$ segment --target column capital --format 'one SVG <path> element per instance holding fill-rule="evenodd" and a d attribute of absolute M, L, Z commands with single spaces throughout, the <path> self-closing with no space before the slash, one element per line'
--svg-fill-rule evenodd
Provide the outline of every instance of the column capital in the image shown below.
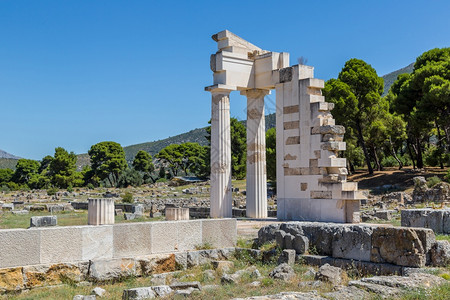
<path fill-rule="evenodd" d="M 270 94 L 271 91 L 270 90 L 262 89 L 250 89 L 246 90 L 242 90 L 239 94 L 244 95 L 248 97 L 249 98 L 255 99 L 262 98 L 269 94 Z"/>
<path fill-rule="evenodd" d="M 217 84 L 213 85 L 205 87 L 205 91 L 208 91 L 212 93 L 213 94 L 228 94 L 232 91 L 236 90 L 238 89 L 234 86 L 232 86 L 221 84 Z"/>

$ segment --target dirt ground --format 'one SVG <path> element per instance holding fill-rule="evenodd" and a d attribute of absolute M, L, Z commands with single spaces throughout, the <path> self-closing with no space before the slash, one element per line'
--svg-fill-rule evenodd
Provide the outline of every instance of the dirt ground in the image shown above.
<path fill-rule="evenodd" d="M 421 172 L 415 171 L 410 167 L 406 167 L 398 171 L 398 168 L 386 168 L 382 171 L 376 171 L 371 175 L 367 174 L 367 170 L 357 170 L 356 173 L 348 176 L 348 181 L 357 181 L 359 189 L 368 189 L 373 191 L 385 185 L 395 186 L 395 190 L 404 191 L 412 190 L 414 185 L 412 178 L 419 176 L 423 176 L 427 179 L 430 177 L 437 176 L 442 179 L 447 172 L 448 168 L 441 169 L 437 167 L 433 168 L 426 168 Z"/>

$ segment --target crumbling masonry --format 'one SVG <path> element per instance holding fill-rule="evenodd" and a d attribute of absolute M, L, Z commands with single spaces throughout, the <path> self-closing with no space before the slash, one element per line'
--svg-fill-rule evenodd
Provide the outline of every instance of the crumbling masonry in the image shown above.
<path fill-rule="evenodd" d="M 211 56 L 211 68 L 214 73 L 214 84 L 204 89 L 212 93 L 211 150 L 211 217 L 231 217 L 232 208 L 231 201 L 230 101 L 229 95 L 231 91 L 240 91 L 247 99 L 247 216 L 254 218 L 266 218 L 267 212 L 264 104 L 264 98 L 272 89 L 276 89 L 277 175 L 277 215 L 279 220 L 301 220 L 343 222 L 352 223 L 359 222 L 359 211 L 360 199 L 364 198 L 357 188 L 357 183 L 346 181 L 346 159 L 338 157 L 338 152 L 346 149 L 343 137 L 345 130 L 343 126 L 336 125 L 330 111 L 333 107 L 333 103 L 326 103 L 321 91 L 325 81 L 314 78 L 313 67 L 302 65 L 289 66 L 289 54 L 265 51 L 226 30 L 212 36 L 218 44 L 218 51 Z"/>

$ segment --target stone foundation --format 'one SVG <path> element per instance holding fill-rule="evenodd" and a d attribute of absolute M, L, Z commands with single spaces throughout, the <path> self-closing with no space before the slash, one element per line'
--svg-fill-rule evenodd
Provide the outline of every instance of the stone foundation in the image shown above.
<path fill-rule="evenodd" d="M 428 228 L 432 229 L 435 233 L 439 233 L 450 234 L 450 209 L 410 209 L 406 210 L 401 210 L 401 225 L 405 227 L 415 227 Z"/>
<path fill-rule="evenodd" d="M 235 246 L 237 235 L 236 219 L 208 219 L 206 220 L 175 221 L 131 223 L 97 226 L 70 226 L 22 229 L 12 229 L 0 230 L 0 268 L 17 267 L 22 267 L 31 265 L 69 263 L 103 259 L 113 259 L 127 257 L 132 257 L 191 250 L 206 243 L 218 248 Z"/>
<path fill-rule="evenodd" d="M 230 259 L 234 252 L 234 248 L 223 248 L 217 249 L 189 251 L 180 253 L 158 254 L 145 256 L 83 261 L 73 263 L 43 264 L 20 267 L 6 268 L 0 269 L 0 294 L 41 287 L 57 285 L 68 282 L 77 283 L 82 281 L 101 282 L 121 279 L 132 276 L 137 277 L 170 272 L 211 262 L 213 260 L 223 260 Z"/>
<path fill-rule="evenodd" d="M 423 267 L 432 263 L 432 248 L 436 242 L 435 235 L 431 229 L 393 227 L 369 225 L 358 225 L 308 222 L 289 222 L 284 224 L 270 225 L 259 230 L 258 237 L 260 243 L 276 240 L 277 244 L 283 249 L 294 249 L 300 255 L 311 253 L 334 258 L 366 262 L 386 264 L 408 267 Z"/>

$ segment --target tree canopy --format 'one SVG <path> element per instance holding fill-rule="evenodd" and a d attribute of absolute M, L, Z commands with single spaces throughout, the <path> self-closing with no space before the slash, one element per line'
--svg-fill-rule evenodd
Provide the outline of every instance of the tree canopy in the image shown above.
<path fill-rule="evenodd" d="M 96 144 L 92 146 L 88 152 L 91 160 L 91 164 L 94 176 L 95 176 L 100 180 L 107 182 L 111 186 L 116 186 L 120 174 L 127 168 L 127 164 L 125 158 L 125 153 L 121 145 L 115 142 L 105 141 Z"/>

